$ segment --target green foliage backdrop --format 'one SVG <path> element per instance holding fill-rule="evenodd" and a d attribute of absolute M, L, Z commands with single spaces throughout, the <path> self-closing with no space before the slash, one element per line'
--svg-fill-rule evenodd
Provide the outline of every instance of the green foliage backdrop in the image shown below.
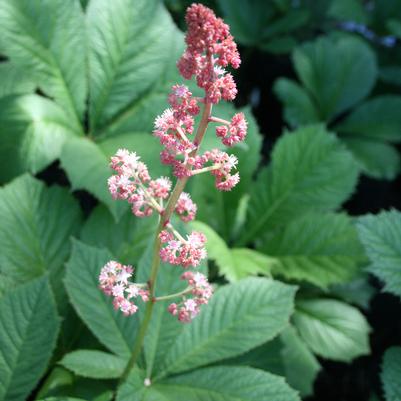
<path fill-rule="evenodd" d="M 211 177 L 195 176 L 189 189 L 200 210 L 192 227 L 208 236 L 208 262 L 199 268 L 210 277 L 217 289 L 213 299 L 191 325 L 181 326 L 166 313 L 166 303 L 156 305 L 140 360 L 123 385 L 117 387 L 144 317 L 142 311 L 128 319 L 114 310 L 110 301 L 98 290 L 98 275 L 103 264 L 112 258 L 137 267 L 137 280 L 146 282 L 149 274 L 149 248 L 157 221 L 134 219 L 126 204 L 113 201 L 107 190 L 109 157 L 120 147 L 136 151 L 149 166 L 152 176 L 171 174 L 159 161 L 159 141 L 151 135 L 154 118 L 163 111 L 170 86 L 182 80 L 174 66 L 184 47 L 183 16 L 187 0 L 86 0 L 0 0 L 0 271 L 0 401 L 46 400 L 189 401 L 296 401 L 313 394 L 315 380 L 327 360 L 348 363 L 371 352 L 369 335 L 373 332 L 365 315 L 371 298 L 379 288 L 401 298 L 401 213 L 395 209 L 357 217 L 348 215 L 344 205 L 359 189 L 359 179 L 396 180 L 400 172 L 401 112 L 401 1 L 325 0 L 319 1 L 301 0 L 203 1 L 228 22 L 240 47 L 245 72 L 254 54 L 287 66 L 291 73 L 280 72 L 268 90 L 282 108 L 284 123 L 276 142 L 259 128 L 263 125 L 254 98 L 249 92 L 237 103 L 216 106 L 216 116 L 227 118 L 240 109 L 248 120 L 247 140 L 230 151 L 238 157 L 242 182 L 230 193 L 214 191 Z M 393 401 L 401 399 L 401 359 L 399 342 L 384 353 L 381 368 L 376 370 L 384 387 L 367 395 Z M 182 291 L 178 270 L 166 265 L 161 268 L 157 291 L 162 293 Z M 212 131 L 202 146 L 223 148 Z M 248 80 L 237 73 L 240 91 Z M 257 65 L 268 76 L 270 65 Z M 190 87 L 197 96 L 197 87 L 189 82 Z"/>

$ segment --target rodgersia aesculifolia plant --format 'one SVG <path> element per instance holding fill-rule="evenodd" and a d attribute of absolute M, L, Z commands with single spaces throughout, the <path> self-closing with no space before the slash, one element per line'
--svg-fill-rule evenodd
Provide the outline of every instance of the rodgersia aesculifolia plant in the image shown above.
<path fill-rule="evenodd" d="M 99 279 L 100 287 L 106 295 L 113 297 L 113 305 L 128 317 L 138 311 L 137 299 L 141 298 L 147 305 L 140 333 L 137 339 L 129 366 L 134 364 L 141 348 L 152 313 L 154 302 L 172 300 L 167 310 L 181 322 L 190 322 L 200 311 L 201 305 L 207 304 L 213 292 L 206 276 L 195 270 L 206 256 L 205 244 L 206 240 L 204 233 L 193 231 L 187 235 L 180 233 L 170 220 L 174 212 L 184 223 L 195 219 L 197 207 L 188 193 L 184 192 L 188 179 L 197 174 L 210 173 L 214 176 L 217 190 L 229 192 L 239 181 L 239 172 L 233 172 L 237 166 L 237 158 L 218 149 L 212 149 L 200 152 L 201 144 L 210 123 L 218 124 L 214 130 L 224 145 L 231 146 L 245 139 L 247 126 L 243 113 L 236 113 L 230 122 L 212 115 L 212 106 L 223 100 L 232 101 L 238 93 L 232 75 L 224 69 L 229 66 L 239 68 L 240 57 L 228 26 L 209 9 L 201 4 L 194 4 L 187 9 L 186 18 L 188 29 L 186 37 L 186 50 L 176 65 L 185 80 L 195 77 L 197 85 L 204 91 L 204 97 L 195 97 L 184 84 L 175 84 L 167 98 L 170 106 L 156 119 L 153 133 L 164 148 L 160 154 L 161 162 L 172 167 L 176 182 L 173 190 L 170 178 L 163 177 L 152 179 L 145 164 L 136 153 L 121 148 L 112 158 L 110 165 L 115 174 L 108 179 L 108 186 L 113 198 L 129 201 L 135 217 L 148 217 L 154 212 L 159 215 L 159 222 L 155 235 L 152 264 L 148 281 L 144 283 L 130 282 L 135 268 L 112 261 L 108 262 L 101 271 Z M 161 260 L 170 264 L 180 266 L 184 269 L 181 279 L 187 282 L 187 287 L 181 292 L 173 294 L 155 294 L 155 285 Z M 195 129 L 195 117 L 201 113 L 199 124 Z"/>

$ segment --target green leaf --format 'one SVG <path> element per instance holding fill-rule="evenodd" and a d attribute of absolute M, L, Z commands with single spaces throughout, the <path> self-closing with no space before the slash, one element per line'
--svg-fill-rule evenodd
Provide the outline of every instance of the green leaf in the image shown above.
<path fill-rule="evenodd" d="M 292 127 L 296 127 L 299 125 L 303 125 L 311 123 L 315 123 L 320 120 L 318 112 L 307 92 L 302 86 L 286 78 L 279 78 L 274 84 L 273 89 L 276 95 L 285 106 L 284 109 L 284 117 L 286 122 Z"/>
<path fill-rule="evenodd" d="M 202 312 L 197 319 L 185 328 L 167 354 L 162 367 L 163 371 L 162 375 L 181 372 L 224 359 L 238 355 L 275 337 L 286 326 L 293 307 L 293 299 L 296 288 L 263 278 L 247 278 L 234 284 L 225 286 L 218 290 L 207 307 Z"/>
<path fill-rule="evenodd" d="M 308 22 L 309 14 L 307 10 L 300 9 L 290 8 L 281 16 L 264 28 L 262 40 L 269 39 L 278 36 L 284 35 L 299 28 L 303 26 Z"/>
<path fill-rule="evenodd" d="M 112 175 L 109 165 L 109 161 L 106 156 L 96 144 L 87 138 L 77 138 L 70 140 L 64 145 L 61 156 L 61 165 L 66 172 L 70 181 L 73 190 L 82 189 L 86 190 L 95 196 L 101 201 L 107 205 L 115 219 L 119 219 L 128 208 L 127 202 L 118 202 L 112 199 L 111 195 L 108 190 L 107 181 L 108 177 Z"/>
<path fill-rule="evenodd" d="M 392 145 L 390 145 L 379 141 L 350 136 L 352 137 L 343 137 L 342 140 L 346 145 L 360 165 L 362 171 L 367 175 L 373 178 L 392 180 L 399 174 L 401 167 L 401 157 L 397 149 Z"/>
<path fill-rule="evenodd" d="M 112 389 L 115 385 L 115 381 L 106 380 L 90 379 L 83 377 L 77 376 L 70 371 L 60 366 L 57 365 L 51 372 L 45 383 L 41 386 L 36 398 L 47 401 L 82 401 L 112 401 L 114 393 Z"/>
<path fill-rule="evenodd" d="M 342 112 L 348 109 L 366 97 L 372 89 L 376 79 L 377 69 L 375 55 L 369 47 L 361 40 L 354 37 L 342 37 L 336 41 L 327 37 L 321 37 L 316 40 L 305 44 L 295 50 L 293 54 L 293 62 L 298 76 L 316 104 L 321 119 L 329 121 Z"/>
<path fill-rule="evenodd" d="M 265 1 L 261 0 L 239 3 L 232 0 L 219 0 L 218 2 L 225 15 L 225 21 L 229 24 L 234 36 L 239 43 L 249 46 L 257 46 L 264 50 L 276 52 L 279 51 L 287 51 L 293 46 L 288 46 L 290 33 L 305 25 L 310 14 L 304 9 L 295 8 L 288 5 L 266 3 Z"/>
<path fill-rule="evenodd" d="M 97 143 L 103 153 L 107 156 L 109 163 L 109 158 L 116 153 L 117 150 L 123 147 L 128 149 L 131 151 L 135 151 L 148 166 L 150 174 L 155 177 L 163 175 L 166 176 L 170 175 L 170 168 L 164 165 L 160 161 L 160 152 L 162 148 L 157 138 L 152 135 L 151 130 L 147 132 L 135 132 L 131 130 L 130 132 L 124 134 L 120 134 L 109 138 L 105 138 Z M 151 121 L 154 122 L 154 115 Z"/>
<path fill-rule="evenodd" d="M 56 365 L 49 373 L 46 378 L 46 382 L 40 387 L 36 395 L 36 399 L 42 399 L 47 398 L 50 394 L 54 394 L 54 390 L 58 388 L 65 388 L 73 384 L 75 378 L 74 377 L 73 373 L 62 367 Z M 61 331 L 62 334 L 62 328 Z"/>
<path fill-rule="evenodd" d="M 89 245 L 106 248 L 122 263 L 127 264 L 137 263 L 152 239 L 156 226 L 153 220 L 136 218 L 128 209 L 117 224 L 112 215 L 104 205 L 98 205 L 92 212 L 83 226 L 80 237 L 82 241 Z"/>
<path fill-rule="evenodd" d="M 70 251 L 69 237 L 78 231 L 81 223 L 81 214 L 79 206 L 66 189 L 55 186 L 48 188 L 41 182 L 25 174 L 4 187 L 0 189 L 0 247 L 2 251 L 0 257 L 0 273 L 1 281 L 6 277 L 18 283 L 22 283 L 49 272 L 51 280 L 55 286 L 55 294 L 61 296 L 60 290 L 64 267 L 64 263 L 68 256 Z"/>
<path fill-rule="evenodd" d="M 37 172 L 41 170 L 59 157 L 63 144 L 68 138 L 73 137 L 79 132 L 68 120 L 63 110 L 53 102 L 42 97 L 33 95 L 11 95 L 0 99 L 0 181 L 6 181 L 26 171 Z"/>
<path fill-rule="evenodd" d="M 323 20 L 327 19 L 327 14 L 330 7 L 333 1 L 334 0 L 321 0 L 317 2 L 314 0 L 300 0 L 298 4 L 302 7 L 308 10 L 310 14 L 310 22 L 312 26 L 319 27 L 321 26 Z"/>
<path fill-rule="evenodd" d="M 232 33 L 238 42 L 247 46 L 255 46 L 263 39 L 263 32 L 269 25 L 275 14 L 275 6 L 271 2 L 267 3 L 262 0 L 249 1 L 239 3 L 232 0 L 218 0 L 218 3 L 224 14 L 224 19 L 230 26 Z"/>
<path fill-rule="evenodd" d="M 71 397 L 61 396 L 57 396 L 53 397 L 49 397 L 38 400 L 40 401 L 87 401 L 80 398 Z"/>
<path fill-rule="evenodd" d="M 111 3 L 107 0 L 92 0 L 87 9 L 87 19 L 89 42 L 90 81 L 90 117 L 92 129 L 96 129 L 104 126 L 129 108 L 158 81 L 165 67 L 165 63 L 170 63 L 171 46 L 177 31 L 169 15 L 162 4 L 154 0 L 119 0 Z"/>
<path fill-rule="evenodd" d="M 401 384 L 399 379 L 401 375 L 401 347 L 390 347 L 385 353 L 383 359 L 383 363 L 382 367 L 381 378 L 383 385 L 386 401 L 397 401 L 401 399 Z"/>
<path fill-rule="evenodd" d="M 191 223 L 191 226 L 194 230 L 199 231 L 206 235 L 207 240 L 206 245 L 206 249 L 208 253 L 208 259 L 214 260 L 219 268 L 219 272 L 230 282 L 234 282 L 250 275 L 255 275 L 259 274 L 270 275 L 271 269 L 278 261 L 254 250 L 246 248 L 234 248 L 230 249 L 222 238 L 212 229 L 207 224 L 196 221 Z"/>
<path fill-rule="evenodd" d="M 32 77 L 26 72 L 22 69 L 17 66 L 13 63 L 9 62 L 2 62 L 0 65 L 0 98 L 12 94 L 21 94 L 32 93 L 35 88 L 35 84 L 32 80 Z"/>
<path fill-rule="evenodd" d="M 64 356 L 62 360 L 59 363 L 76 374 L 80 376 L 97 379 L 106 379 L 119 378 L 123 372 L 127 361 L 114 355 L 102 351 L 90 350 L 76 350 Z"/>
<path fill-rule="evenodd" d="M 26 399 L 44 373 L 56 343 L 59 326 L 59 319 L 57 315 L 55 303 L 48 282 L 47 278 L 41 278 L 26 284 L 7 294 L 0 301 L 0 399 L 10 401 L 22 401 Z"/>
<path fill-rule="evenodd" d="M 401 297 L 401 212 L 394 210 L 390 211 L 384 211 L 377 215 L 368 215 L 359 219 L 357 227 L 361 241 L 365 247 L 367 255 L 372 264 L 369 270 L 384 282 L 384 290 Z"/>
<path fill-rule="evenodd" d="M 312 300 L 297 301 L 295 313 L 293 317 L 294 323 L 301 337 L 310 348 L 314 352 L 322 357 L 338 361 L 348 362 L 356 357 L 368 354 L 370 350 L 368 337 L 370 328 L 364 316 L 355 308 L 339 301 L 328 299 L 310 299 Z"/>
<path fill-rule="evenodd" d="M 253 186 L 248 209 L 248 220 L 240 241 L 241 245 L 278 226 L 286 224 L 298 216 L 310 211 L 326 211 L 336 209 L 350 196 L 356 184 L 358 175 L 358 168 L 352 156 L 336 138 L 321 126 L 308 126 L 291 133 L 286 133 L 279 139 L 272 153 L 272 161 L 269 167 L 262 170 Z"/>
<path fill-rule="evenodd" d="M 211 367 L 197 370 L 193 372 L 159 381 L 148 387 L 144 386 L 144 376 L 137 371 L 132 373 L 125 384 L 121 387 L 117 395 L 117 401 L 138 401 L 142 400 L 163 401 L 186 401 L 190 400 L 205 401 L 220 401 L 224 400 L 247 401 L 261 401 L 265 400 L 286 401 L 300 401 L 296 392 L 290 388 L 282 378 L 257 369 L 246 367 Z"/>
<path fill-rule="evenodd" d="M 282 353 L 283 358 L 286 371 L 286 378 L 291 386 L 292 387 L 300 391 L 301 396 L 305 397 L 313 394 L 313 384 L 321 367 L 316 358 L 299 336 L 294 328 L 290 326 L 282 333 L 280 337 L 284 345 Z"/>
<path fill-rule="evenodd" d="M 377 289 L 369 283 L 369 277 L 367 273 L 365 274 L 359 274 L 358 277 L 350 282 L 333 286 L 330 289 L 330 293 L 332 296 L 336 296 L 347 302 L 355 305 L 363 309 L 368 310 L 370 302 L 373 297 L 377 292 Z"/>
<path fill-rule="evenodd" d="M 114 393 L 112 389 L 115 385 L 115 381 L 105 380 L 91 379 L 73 375 L 73 381 L 70 385 L 52 389 L 48 393 L 43 401 L 112 401 L 114 398 Z"/>
<path fill-rule="evenodd" d="M 134 316 L 127 318 L 119 311 L 115 311 L 112 305 L 110 298 L 105 296 L 98 287 L 98 277 L 101 269 L 105 263 L 112 259 L 111 254 L 105 250 L 92 247 L 75 240 L 73 246 L 71 257 L 67 263 L 67 272 L 65 280 L 66 288 L 72 304 L 79 315 L 99 341 L 115 354 L 119 356 L 128 358 L 131 352 L 137 328 L 137 320 Z"/>
<path fill-rule="evenodd" d="M 352 21 L 361 24 L 368 24 L 368 14 L 367 10 L 365 6 L 361 0 L 336 0 L 332 2 L 329 12 L 329 16 L 338 20 L 343 21 Z"/>
<path fill-rule="evenodd" d="M 208 255 L 208 260 L 214 260 L 219 268 L 219 272 L 225 276 L 229 281 L 236 281 L 235 279 L 236 275 L 234 269 L 234 261 L 233 263 L 231 252 L 226 243 L 211 227 L 206 224 L 199 221 L 194 221 L 190 223 L 191 229 L 202 232 L 206 236 L 207 240 L 206 244 L 206 248 Z"/>
<path fill-rule="evenodd" d="M 5 293 L 14 287 L 18 284 L 16 280 L 10 277 L 5 275 L 0 271 L 0 297 Z"/>
<path fill-rule="evenodd" d="M 260 46 L 261 50 L 269 52 L 276 55 L 286 54 L 291 52 L 297 44 L 296 40 L 290 35 L 281 35 L 274 38 L 264 43 Z"/>
<path fill-rule="evenodd" d="M 376 140 L 386 140 L 392 142 L 401 142 L 401 116 L 398 111 L 401 107 L 401 96 L 389 95 L 384 95 L 369 100 L 363 103 L 359 106 L 338 125 L 334 129 L 344 135 L 357 136 L 361 138 L 367 137 Z"/>
<path fill-rule="evenodd" d="M 182 32 L 174 26 L 174 30 L 169 38 L 168 44 L 164 43 L 164 46 L 169 46 L 169 58 L 164 65 L 164 69 L 158 76 L 158 81 L 152 87 L 144 93 L 128 107 L 114 116 L 104 127 L 96 132 L 96 135 L 100 137 L 110 137 L 118 135 L 126 135 L 132 133 L 133 129 L 138 132 L 152 132 L 154 128 L 154 121 L 156 116 L 162 114 L 167 107 L 167 95 L 171 89 L 172 84 L 182 81 L 175 63 L 170 60 L 178 60 L 184 50 L 184 36 Z M 187 81 L 186 83 L 195 95 L 199 90 L 193 81 Z"/>
<path fill-rule="evenodd" d="M 280 262 L 273 266 L 273 274 L 277 274 L 293 280 L 304 280 L 322 288 L 326 288 L 331 284 L 349 281 L 358 272 L 360 263 L 363 259 L 363 249 L 359 242 L 356 230 L 347 215 L 330 213 L 322 214 L 313 213 L 304 215 L 296 219 L 280 230 L 274 233 L 273 237 L 266 237 L 262 250 L 267 254 L 276 258 Z"/>
<path fill-rule="evenodd" d="M 246 248 L 231 248 L 231 255 L 233 262 L 233 269 L 234 277 L 232 281 L 236 281 L 246 277 L 250 275 L 256 275 L 261 274 L 269 276 L 271 271 L 273 267 L 279 264 L 277 259 L 265 255 L 252 249 Z"/>
<path fill-rule="evenodd" d="M 41 2 L 26 0 L 5 0 L 0 2 L 0 34 L 6 55 L 20 67 L 32 73 L 41 89 L 47 94 L 55 99 L 75 122 L 83 116 L 87 91 L 86 48 L 84 15 L 78 0 L 56 0 Z"/>
<path fill-rule="evenodd" d="M 240 366 L 247 366 L 267 371 L 271 373 L 283 376 L 285 375 L 284 365 L 282 356 L 283 346 L 282 342 L 278 336 L 273 340 L 265 343 L 247 352 L 236 357 L 224 360 L 219 362 L 220 365 Z"/>

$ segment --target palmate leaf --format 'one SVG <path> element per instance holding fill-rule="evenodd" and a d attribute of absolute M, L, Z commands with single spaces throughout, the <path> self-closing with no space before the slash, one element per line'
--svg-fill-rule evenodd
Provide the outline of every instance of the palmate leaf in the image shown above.
<path fill-rule="evenodd" d="M 67 139 L 79 135 L 79 128 L 70 122 L 61 108 L 53 102 L 37 95 L 10 95 L 0 99 L 0 181 L 6 181 L 26 171 L 36 173 L 54 161 L 60 154 L 62 146 Z"/>
<path fill-rule="evenodd" d="M 241 245 L 259 237 L 262 233 L 286 224 L 301 214 L 311 211 L 326 211 L 338 208 L 351 194 L 356 184 L 358 175 L 358 167 L 352 156 L 338 140 L 321 126 L 308 126 L 282 136 L 273 150 L 271 165 L 260 173 L 252 191 L 248 207 L 248 219 L 240 241 Z"/>
<path fill-rule="evenodd" d="M 19 66 L 31 72 L 41 89 L 56 100 L 74 121 L 78 121 L 83 114 L 87 89 L 86 48 L 84 15 L 78 0 L 64 1 L 65 0 L 43 1 L 17 0 L 5 0 L 0 2 L 0 33 L 5 54 Z"/>
<path fill-rule="evenodd" d="M 357 225 L 360 238 L 366 250 L 367 255 L 371 262 L 370 271 L 384 281 L 384 290 L 392 293 L 401 297 L 401 212 L 394 210 L 389 211 L 384 211 L 377 215 L 368 215 L 360 218 Z"/>
<path fill-rule="evenodd" d="M 127 361 L 114 355 L 102 351 L 92 350 L 77 350 L 65 355 L 59 363 L 76 374 L 80 376 L 97 379 L 106 379 L 119 378 L 123 372 Z"/>
<path fill-rule="evenodd" d="M 325 213 L 327 214 L 308 213 L 294 220 L 282 229 L 275 232 L 273 236 L 266 237 L 261 248 L 266 254 L 276 258 L 278 262 L 273 267 L 273 274 L 277 274 L 293 280 L 304 280 L 325 289 L 329 285 L 348 281 L 358 272 L 360 263 L 364 260 L 363 249 L 359 241 L 357 233 L 348 216 L 344 214 Z"/>
<path fill-rule="evenodd" d="M 186 401 L 190 400 L 205 401 L 218 401 L 225 400 L 248 401 L 300 401 L 296 392 L 290 388 L 282 378 L 260 370 L 248 367 L 233 367 L 225 366 L 199 369 L 192 372 L 158 381 L 149 387 L 144 386 L 144 375 L 137 370 L 133 371 L 126 382 L 120 389 L 117 395 L 117 401 L 138 401 L 142 400 L 153 401 Z"/>
<path fill-rule="evenodd" d="M 61 279 L 63 274 L 63 265 L 69 254 L 70 248 L 69 237 L 79 231 L 81 220 L 81 214 L 78 204 L 65 188 L 55 187 L 47 188 L 44 184 L 28 175 L 23 175 L 4 187 L 0 189 L 0 246 L 1 250 L 0 263 L 0 282 L 6 277 L 16 283 L 22 283 L 49 272 L 52 281 L 55 286 L 56 294 L 60 294 Z"/>
<path fill-rule="evenodd" d="M 337 40 L 326 37 L 321 37 L 316 40 L 305 44 L 295 49 L 293 56 L 293 62 L 298 76 L 316 105 L 321 120 L 329 121 L 337 115 L 351 107 L 367 96 L 375 83 L 377 72 L 377 68 L 375 56 L 371 49 L 361 40 L 354 37 L 342 37 Z"/>
<path fill-rule="evenodd" d="M 311 299 L 297 301 L 295 312 L 293 318 L 294 323 L 301 337 L 310 348 L 314 352 L 322 357 L 338 361 L 349 362 L 355 357 L 368 354 L 370 349 L 368 336 L 370 328 L 364 316 L 355 308 L 345 303 L 339 301 L 328 299 Z"/>
<path fill-rule="evenodd" d="M 382 367 L 381 378 L 384 390 L 385 396 L 386 401 L 397 401 L 401 399 L 401 384 L 399 379 L 401 375 L 401 347 L 391 347 L 384 354 Z"/>
<path fill-rule="evenodd" d="M 99 285 L 98 278 L 101 268 L 113 257 L 108 251 L 89 246 L 75 240 L 73 246 L 71 257 L 67 263 L 67 272 L 65 280 L 66 289 L 75 310 L 99 341 L 115 354 L 124 358 L 128 358 L 131 352 L 137 328 L 137 320 L 134 315 L 128 319 L 119 311 L 115 311 L 112 305 L 110 298 L 105 296 L 98 287 Z"/>
<path fill-rule="evenodd" d="M 221 274 L 230 282 L 234 282 L 251 275 L 263 274 L 269 276 L 272 268 L 278 261 L 261 253 L 251 249 L 245 248 L 229 248 L 223 239 L 211 228 L 207 225 L 201 222 L 196 221 L 191 223 L 191 226 L 194 230 L 202 232 L 207 237 L 206 247 L 208 254 L 208 258 L 215 261 Z"/>
<path fill-rule="evenodd" d="M 227 358 L 236 356 L 273 338 L 285 327 L 292 312 L 293 299 L 296 288 L 263 278 L 248 278 L 231 285 L 224 286 L 217 291 L 208 305 L 191 325 L 186 326 L 171 348 L 162 364 L 160 376 L 164 376 L 168 373 L 178 373 Z"/>
<path fill-rule="evenodd" d="M 0 300 L 0 400 L 9 401 L 24 401 L 42 376 L 50 359 L 53 350 L 55 346 L 60 323 L 57 314 L 55 303 L 48 282 L 47 278 L 41 278 L 24 285 L 7 294 Z"/>
<path fill-rule="evenodd" d="M 89 43 L 90 85 L 90 114 L 91 128 L 96 134 L 97 129 L 115 120 L 121 113 L 125 113 L 147 91 L 158 82 L 167 62 L 171 62 L 171 44 L 177 32 L 169 15 L 162 5 L 156 0 L 147 1 L 119 0 L 111 3 L 107 0 L 94 0 L 89 3 L 87 10 L 87 20 Z"/>

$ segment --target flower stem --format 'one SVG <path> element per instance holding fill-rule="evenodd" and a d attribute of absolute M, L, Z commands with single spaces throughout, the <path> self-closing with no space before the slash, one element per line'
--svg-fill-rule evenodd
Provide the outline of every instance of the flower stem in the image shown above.
<path fill-rule="evenodd" d="M 131 356 L 121 377 L 119 384 L 124 383 L 137 360 L 141 352 L 144 340 L 152 315 L 154 304 L 156 280 L 160 264 L 160 256 L 161 242 L 159 236 L 160 233 L 169 222 L 171 216 L 175 209 L 177 201 L 184 189 L 189 177 L 178 179 L 164 211 L 161 215 L 160 221 L 155 235 L 154 246 L 152 261 L 151 271 L 148 283 L 149 289 L 149 296 L 150 300 L 146 306 L 145 312 L 138 335 L 134 344 Z M 192 157 L 196 155 L 206 131 L 211 113 L 212 107 L 212 103 L 205 103 L 201 119 L 194 139 L 194 143 L 197 147 L 188 155 Z"/>
<path fill-rule="evenodd" d="M 154 300 L 155 302 L 168 300 L 183 296 L 184 295 L 188 294 L 193 291 L 193 287 L 189 286 L 191 287 L 187 287 L 185 290 L 175 293 L 164 296 L 162 296 L 154 298 Z"/>
<path fill-rule="evenodd" d="M 193 169 L 191 173 L 192 177 L 194 175 L 200 174 L 206 172 L 212 171 L 220 169 L 222 165 L 221 164 L 217 164 L 212 166 L 199 169 L 194 170 Z"/>
<path fill-rule="evenodd" d="M 214 116 L 211 116 L 209 119 L 210 122 L 221 123 L 225 125 L 230 125 L 230 122 L 224 119 L 219 118 Z"/>
<path fill-rule="evenodd" d="M 167 223 L 166 226 L 175 236 L 178 240 L 185 244 L 186 242 L 187 244 L 187 240 L 181 236 L 181 234 L 176 230 L 175 229 L 171 223 Z"/>

